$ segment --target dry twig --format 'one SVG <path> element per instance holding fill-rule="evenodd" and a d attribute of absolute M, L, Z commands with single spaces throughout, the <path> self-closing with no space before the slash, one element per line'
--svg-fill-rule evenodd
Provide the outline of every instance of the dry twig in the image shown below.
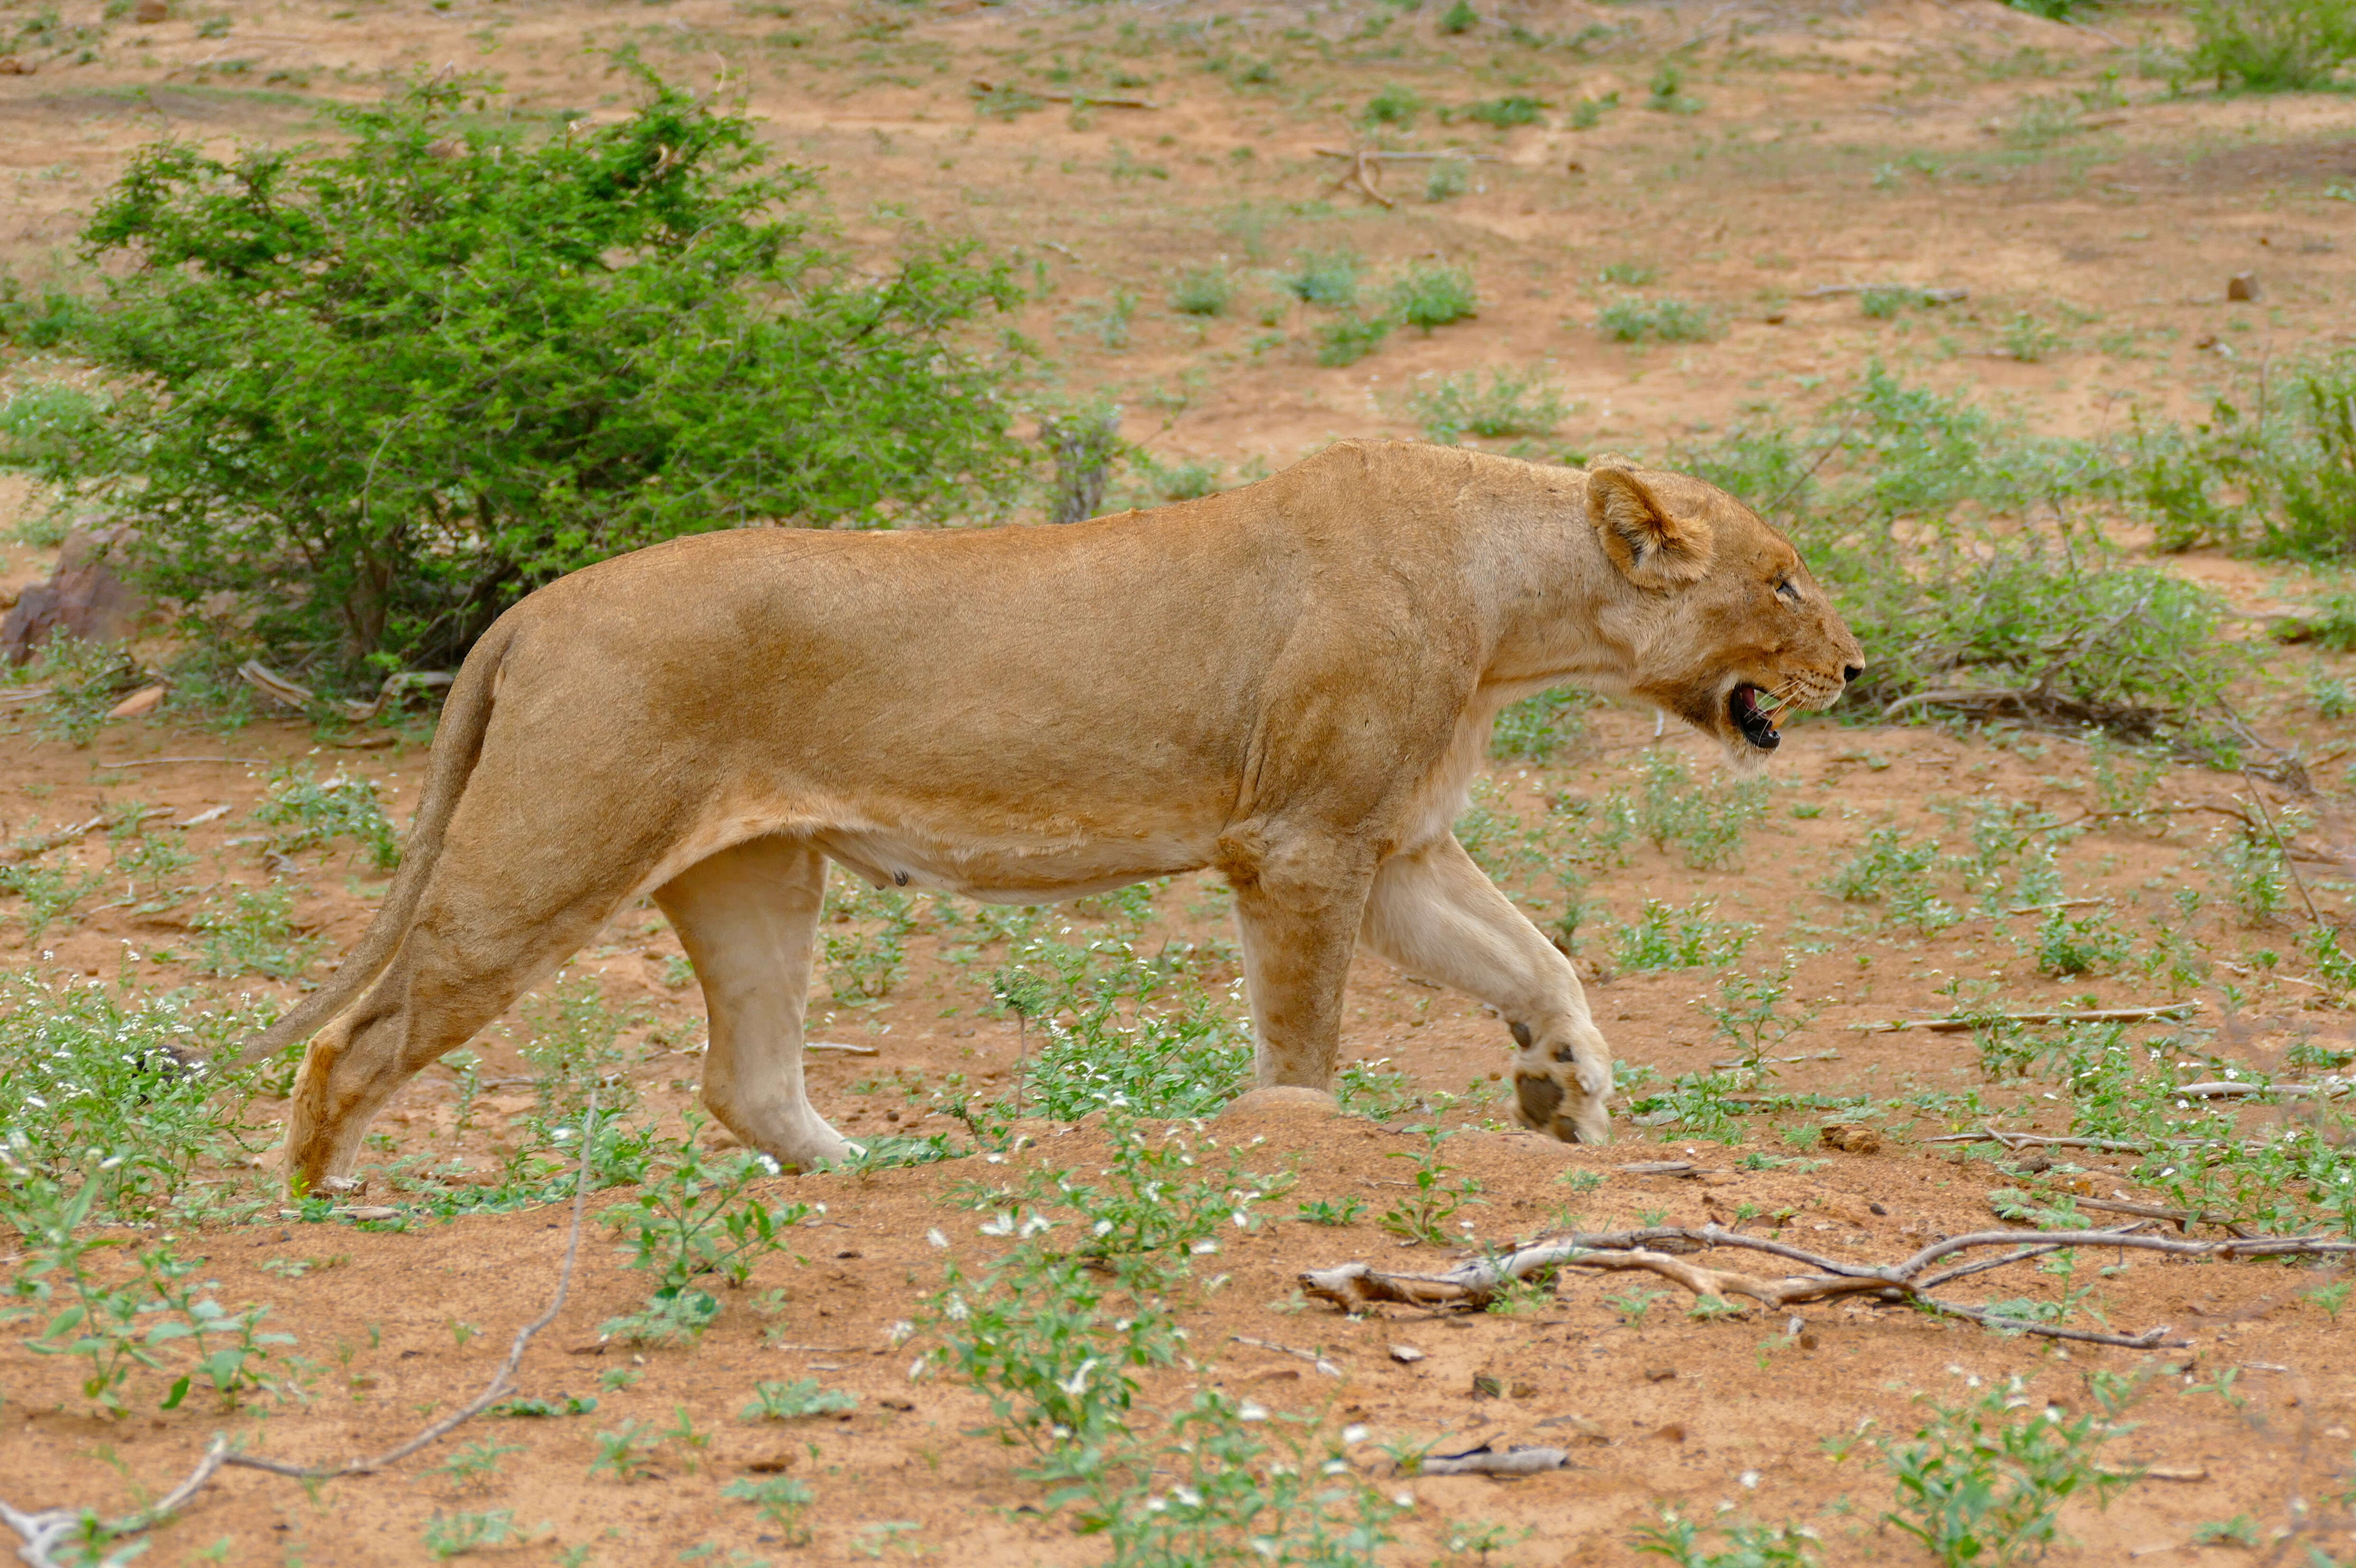
<path fill-rule="evenodd" d="M 475 1400 L 383 1454 L 335 1465 L 300 1466 L 230 1450 L 227 1438 L 217 1436 L 191 1473 L 154 1505 L 117 1520 L 99 1521 L 81 1509 L 54 1508 L 27 1514 L 0 1500 L 0 1520 L 24 1541 L 17 1555 L 31 1568 L 68 1568 L 54 1553 L 55 1548 L 95 1536 L 108 1541 L 144 1532 L 165 1521 L 225 1467 L 252 1468 L 311 1482 L 369 1473 L 391 1466 L 442 1438 L 514 1391 L 514 1375 L 531 1339 L 552 1322 L 566 1301 L 575 1264 L 585 1204 L 587 1164 L 594 1135 L 594 1093 L 584 1115 L 569 1234 L 555 1293 L 541 1315 L 519 1329 L 509 1353 L 487 1385 Z M 100 1559 L 95 1568 L 113 1568 L 136 1554 L 136 1549 Z M 78 1563 L 89 1561 L 78 1555 L 69 1561 Z"/>
<path fill-rule="evenodd" d="M 1895 1264 L 1864 1265 L 1825 1257 L 1779 1242 L 1708 1226 L 1577 1234 L 1519 1249 L 1508 1254 L 1472 1258 L 1442 1275 L 1388 1274 L 1359 1262 L 1299 1275 L 1303 1291 L 1355 1313 L 1384 1302 L 1481 1310 L 1506 1283 L 1566 1267 L 1651 1272 L 1694 1293 L 1724 1300 L 1740 1296 L 1774 1308 L 1860 1295 L 2033 1336 L 2136 1349 L 2185 1342 L 2168 1339 L 2171 1326 L 2161 1325 L 2135 1335 L 2103 1333 L 2013 1318 L 1979 1307 L 1932 1297 L 1926 1292 L 1938 1282 L 2078 1245 L 2133 1249 L 2190 1258 L 2356 1254 L 2356 1243 L 2313 1237 L 2265 1237 L 2202 1242 L 2147 1235 L 2140 1224 L 2115 1230 L 2052 1232 L 2000 1230 L 1941 1239 Z M 1773 1278 L 1707 1266 L 1677 1254 L 1724 1247 L 1764 1253 L 1804 1264 L 1814 1273 Z M 2018 1248 L 2012 1256 L 1928 1275 L 1932 1264 L 1960 1253 L 1992 1247 Z"/>
<path fill-rule="evenodd" d="M 1896 1032 L 1917 1029 L 1944 1032 L 1966 1030 L 1993 1023 L 2119 1022 L 2163 1019 L 2179 1020 L 2201 1011 L 2202 1003 L 2186 1002 L 2164 1006 L 2071 1010 L 2049 1009 L 1896 1020 L 1848 1026 L 1854 1032 Z"/>

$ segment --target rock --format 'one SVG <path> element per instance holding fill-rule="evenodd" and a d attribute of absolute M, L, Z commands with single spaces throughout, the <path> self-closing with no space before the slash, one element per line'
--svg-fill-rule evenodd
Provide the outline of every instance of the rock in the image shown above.
<path fill-rule="evenodd" d="M 1674 1367 L 1665 1366 L 1645 1368 L 1643 1374 L 1647 1381 L 1657 1382 L 1675 1380 L 1678 1374 Z"/>
<path fill-rule="evenodd" d="M 1879 1153 L 1882 1147 L 1882 1136 L 1877 1129 L 1856 1125 L 1834 1124 L 1821 1129 L 1819 1141 L 1823 1147 L 1843 1152 L 1868 1156 Z"/>
<path fill-rule="evenodd" d="M 119 642 L 134 633 L 148 609 L 145 599 L 112 569 L 111 559 L 136 538 L 134 529 L 119 527 L 97 530 L 74 529 L 66 539 L 57 568 L 48 582 L 27 587 L 0 623 L 0 657 L 11 664 L 25 664 L 40 644 L 58 635 L 101 642 Z"/>
<path fill-rule="evenodd" d="M 25 75 L 34 74 L 37 69 L 33 64 L 25 61 L 14 55 L 0 56 L 0 76 Z"/>
<path fill-rule="evenodd" d="M 2254 272 L 2244 272 L 2229 277 L 2226 288 L 2226 298 L 2230 301 L 2245 302 L 2255 301 L 2260 297 L 2261 290 Z"/>
<path fill-rule="evenodd" d="M 169 19 L 170 10 L 167 0 L 139 0 L 132 14 L 132 19 L 134 24 L 144 26 L 158 24 Z"/>
<path fill-rule="evenodd" d="M 1425 1351 L 1407 1344 L 1394 1344 L 1387 1349 L 1390 1359 L 1401 1364 L 1411 1364 L 1427 1359 Z"/>

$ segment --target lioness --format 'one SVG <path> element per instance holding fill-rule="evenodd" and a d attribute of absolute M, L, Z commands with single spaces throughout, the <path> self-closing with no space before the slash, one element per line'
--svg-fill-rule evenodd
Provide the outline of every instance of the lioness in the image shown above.
<path fill-rule="evenodd" d="M 1556 682 L 1641 699 L 1717 737 L 1739 758 L 1773 750 L 1783 709 L 1826 706 L 1860 673 L 1861 650 L 1787 540 L 1730 495 L 1697 479 L 1601 458 L 1585 473 L 1420 443 L 1345 441 L 1267 481 L 1212 497 L 1068 526 L 879 534 L 752 529 L 688 537 L 592 566 L 538 591 L 503 615 L 468 656 L 447 700 L 405 858 L 377 919 L 329 982 L 251 1045 L 248 1061 L 314 1034 L 287 1120 L 289 1179 L 312 1188 L 344 1185 L 370 1118 L 406 1078 L 467 1040 L 639 896 L 650 893 L 685 944 L 710 1012 L 702 1100 L 742 1142 L 798 1168 L 852 1150 L 807 1101 L 800 1057 L 813 938 L 829 859 L 872 880 L 1014 903 L 1061 900 L 1209 866 L 1233 886 L 1262 1085 L 1328 1086 L 1355 944 L 1493 1004 L 1510 1023 L 1520 1119 L 1565 1141 L 1606 1142 L 1612 1061 L 1569 963 L 1481 873 L 1451 833 L 1498 709 Z"/>

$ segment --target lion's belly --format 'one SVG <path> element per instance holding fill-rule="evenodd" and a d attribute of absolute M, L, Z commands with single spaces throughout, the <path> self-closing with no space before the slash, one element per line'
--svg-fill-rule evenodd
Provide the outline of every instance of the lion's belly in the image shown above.
<path fill-rule="evenodd" d="M 1176 837 L 969 842 L 915 837 L 871 829 L 820 831 L 810 836 L 817 846 L 832 859 L 879 886 L 921 887 L 998 903 L 1042 903 L 1078 897 L 1199 868 L 1210 859 L 1211 843 L 1191 843 Z"/>

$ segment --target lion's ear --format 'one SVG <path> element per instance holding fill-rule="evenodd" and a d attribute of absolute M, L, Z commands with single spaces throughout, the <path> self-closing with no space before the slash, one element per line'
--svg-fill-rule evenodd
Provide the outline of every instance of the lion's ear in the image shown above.
<path fill-rule="evenodd" d="M 1586 486 L 1590 518 L 1608 556 L 1621 571 L 1638 586 L 1659 589 L 1688 584 L 1707 574 L 1715 550 L 1712 533 L 1706 520 L 1674 517 L 1624 461 L 1600 457 L 1590 464 Z"/>

